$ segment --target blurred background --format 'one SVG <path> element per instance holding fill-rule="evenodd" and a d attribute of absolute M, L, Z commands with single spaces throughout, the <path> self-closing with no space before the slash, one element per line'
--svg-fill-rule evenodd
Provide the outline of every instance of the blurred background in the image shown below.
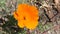
<path fill-rule="evenodd" d="M 60 34 L 60 0 L 0 0 L 0 34 Z M 17 5 L 19 4 L 23 4 L 21 3 L 25 3 L 36 6 L 38 8 L 39 12 L 39 20 L 38 18 L 39 23 L 36 29 L 32 31 L 30 31 L 24 28 L 23 29 L 18 27 L 17 25 L 17 21 L 15 20 L 13 16 L 13 12 L 17 9 Z"/>

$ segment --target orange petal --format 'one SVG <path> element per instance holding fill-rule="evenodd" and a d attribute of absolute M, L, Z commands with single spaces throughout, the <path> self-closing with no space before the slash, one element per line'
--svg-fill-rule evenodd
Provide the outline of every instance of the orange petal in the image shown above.
<path fill-rule="evenodd" d="M 16 12 L 12 13 L 14 14 L 14 17 L 17 21 L 18 17 L 18 16 Z"/>
<path fill-rule="evenodd" d="M 38 24 L 38 21 L 27 21 L 25 24 L 26 28 L 31 29 L 32 30 L 36 28 Z"/>
<path fill-rule="evenodd" d="M 24 28 L 25 27 L 24 22 L 25 21 L 18 21 L 18 25 L 20 28 Z"/>

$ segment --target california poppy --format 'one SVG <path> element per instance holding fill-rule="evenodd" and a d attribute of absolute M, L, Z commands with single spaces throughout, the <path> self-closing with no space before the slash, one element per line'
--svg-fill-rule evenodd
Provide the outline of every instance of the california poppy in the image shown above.
<path fill-rule="evenodd" d="M 20 28 L 24 28 L 25 27 L 29 29 L 35 29 L 38 24 L 38 17 L 39 19 L 38 15 L 38 11 L 36 7 L 34 6 L 33 6 L 26 4 L 18 4 L 17 8 L 13 15 L 14 15 L 14 18 L 18 21 L 18 25 Z"/>

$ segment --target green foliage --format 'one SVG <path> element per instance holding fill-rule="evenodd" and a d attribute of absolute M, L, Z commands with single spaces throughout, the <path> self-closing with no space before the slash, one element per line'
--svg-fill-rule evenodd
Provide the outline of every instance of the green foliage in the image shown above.
<path fill-rule="evenodd" d="M 43 32 L 44 30 L 42 23 L 39 23 L 38 28 L 39 30 Z"/>
<path fill-rule="evenodd" d="M 6 5 L 5 7 L 5 1 L 7 0 L 0 0 L 0 7 L 4 9 L 5 9 Z"/>
<path fill-rule="evenodd" d="M 20 33 L 23 34 L 27 32 L 23 29 L 18 27 L 17 24 L 17 20 L 15 20 L 13 16 L 10 15 L 6 16 L 8 17 L 4 16 L 10 20 L 6 22 L 5 23 L 2 27 L 4 31 L 10 34 L 18 34 Z M 15 26 L 16 26 L 16 27 L 15 28 Z"/>

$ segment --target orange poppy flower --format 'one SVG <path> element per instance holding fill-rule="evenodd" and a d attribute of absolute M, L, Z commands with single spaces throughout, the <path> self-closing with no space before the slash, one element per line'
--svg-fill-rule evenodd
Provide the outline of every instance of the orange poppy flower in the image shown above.
<path fill-rule="evenodd" d="M 35 29 L 38 24 L 38 20 L 39 16 L 38 15 L 38 11 L 36 7 L 34 6 L 33 6 L 26 4 L 19 4 L 15 12 L 14 13 L 14 17 L 18 22 L 18 26 L 22 28 L 27 27 L 25 28 L 31 29 Z"/>

